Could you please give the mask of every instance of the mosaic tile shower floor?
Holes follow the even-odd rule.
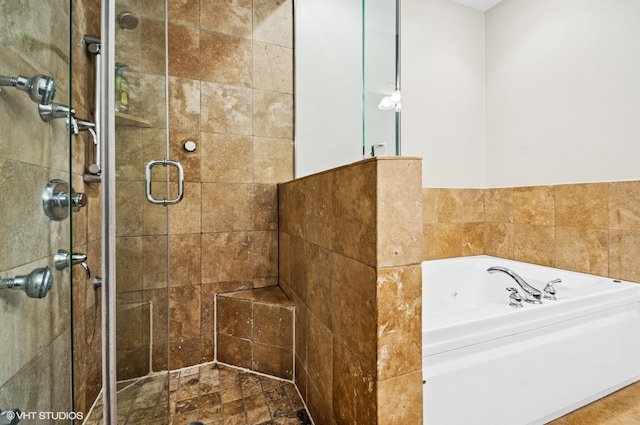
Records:
[[[168,388],[166,374],[153,375],[137,381],[126,382],[119,384],[118,400],[118,425],[185,425],[191,422],[201,422],[206,425],[313,425],[296,389],[292,383],[270,378],[218,364],[206,364],[170,372]],[[102,425],[102,405],[98,404],[84,425]],[[166,406],[168,397],[170,405],[168,413]]]

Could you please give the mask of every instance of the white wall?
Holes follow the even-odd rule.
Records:
[[[402,77],[403,99],[402,126],[403,154],[423,156],[423,186],[428,187],[499,187],[640,179],[640,0],[505,0],[485,14],[445,0],[402,0]]]
[[[640,0],[506,0],[486,13],[486,185],[493,187],[639,179],[640,172]]]
[[[484,13],[444,0],[402,0],[401,8],[402,100],[402,154],[406,156],[423,156],[423,187],[484,187]]]

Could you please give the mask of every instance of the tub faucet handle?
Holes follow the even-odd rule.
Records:
[[[519,308],[523,307],[522,302],[522,298],[516,288],[512,287],[507,287],[506,290],[510,292],[509,299],[509,304],[510,306],[515,308]]]
[[[556,291],[553,285],[557,283],[563,282],[562,281],[562,279],[555,279],[548,282],[543,291],[544,293],[543,297],[546,299],[552,300],[556,300]]]

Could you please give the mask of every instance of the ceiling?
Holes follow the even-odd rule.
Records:
[[[452,1],[477,10],[484,12],[491,8],[503,0],[450,0]]]

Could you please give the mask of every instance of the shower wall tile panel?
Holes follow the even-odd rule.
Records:
[[[353,423],[422,423],[421,341],[421,279],[422,231],[421,165],[419,160],[408,158],[378,158],[331,170],[279,185],[280,228],[279,245],[280,286],[295,303],[295,382],[316,424]]]
[[[180,336],[179,321],[172,321],[170,327],[171,369],[214,360],[214,297],[220,293],[273,286],[278,284],[278,224],[277,183],[293,179],[293,71],[292,66],[293,2],[289,0],[274,2],[256,2],[241,0],[230,2],[185,0],[169,3],[169,116],[170,154],[184,164],[187,183],[185,197],[181,203],[170,208],[170,287],[197,287],[199,307],[198,329],[191,327],[187,336]],[[172,316],[184,318],[191,316],[180,309],[197,307],[181,303],[172,303]],[[196,152],[186,152],[182,147],[188,139],[197,142]],[[237,358],[250,367],[253,359]]]

